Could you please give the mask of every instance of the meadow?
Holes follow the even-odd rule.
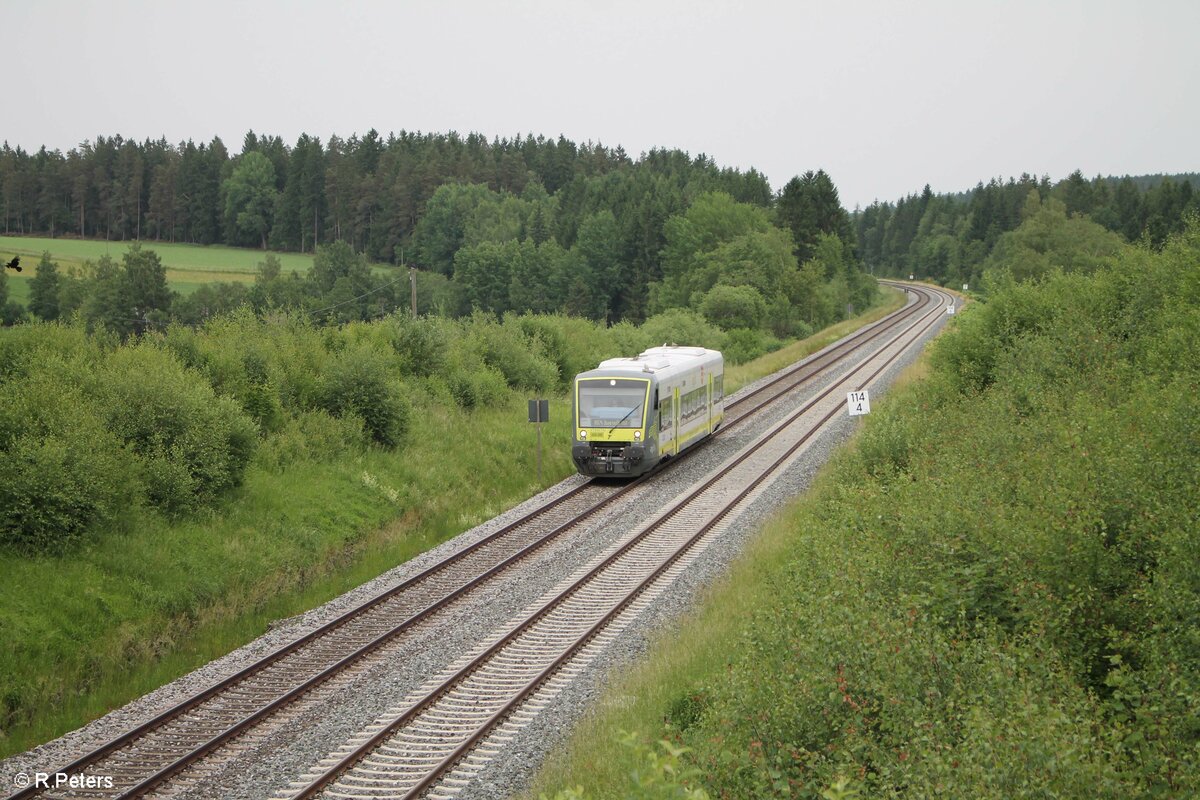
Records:
[[[189,294],[203,284],[220,281],[253,282],[259,265],[270,254],[279,259],[283,275],[293,271],[305,275],[312,266],[313,256],[309,254],[260,250],[213,245],[208,246],[145,241],[142,246],[155,250],[166,269],[169,286],[182,294]],[[10,297],[23,305],[28,303],[28,282],[35,276],[35,267],[44,252],[49,252],[52,260],[64,268],[79,267],[86,261],[94,262],[106,255],[118,261],[128,250],[130,242],[57,238],[0,236],[0,253],[6,263],[14,254],[21,257],[22,273],[8,272]],[[393,272],[396,266],[380,263],[371,266],[378,273]]]

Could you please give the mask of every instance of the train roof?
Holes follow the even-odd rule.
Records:
[[[598,368],[578,375],[577,378],[611,375],[648,376],[669,377],[682,372],[703,367],[711,369],[723,363],[721,352],[704,348],[672,345],[665,345],[647,349],[637,356],[608,359],[600,363]]]

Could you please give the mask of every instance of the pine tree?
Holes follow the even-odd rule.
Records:
[[[51,260],[49,251],[43,253],[41,259],[36,267],[36,274],[30,285],[30,297],[29,310],[39,318],[45,321],[53,321],[59,317],[59,300],[58,296],[59,284],[58,265]]]

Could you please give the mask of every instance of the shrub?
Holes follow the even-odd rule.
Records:
[[[170,354],[148,343],[116,349],[96,375],[93,392],[110,430],[144,462],[148,498],[154,505],[172,514],[192,510],[229,488],[239,485],[256,443],[257,428],[232,399],[217,396],[200,375],[184,369]]]
[[[612,357],[631,357],[656,344],[663,344],[663,341],[653,342],[645,331],[632,323],[627,321],[622,321],[615,324],[607,330],[608,338],[612,343]],[[595,367],[592,363],[588,368]]]
[[[716,285],[705,295],[700,307],[703,317],[726,332],[735,329],[756,329],[760,327],[766,314],[766,303],[758,290],[750,286],[736,286]]]
[[[399,366],[402,373],[426,377],[436,374],[445,368],[454,327],[449,321],[433,317],[412,318],[396,314],[387,324],[393,327],[392,345],[399,357]]]
[[[723,349],[725,342],[725,335],[696,312],[684,309],[671,309],[647,319],[642,327],[642,336],[651,346],[670,344],[705,347],[719,350]]]
[[[89,336],[83,326],[58,323],[31,323],[4,330],[0,336],[0,383],[11,380],[18,380],[42,368],[50,361],[66,362],[75,360],[99,361],[102,349],[97,340]]]
[[[743,328],[728,331],[723,353],[726,359],[733,364],[739,364],[747,362],[767,353],[778,349],[783,345],[779,340],[760,330]]]
[[[361,418],[352,413],[342,417],[333,416],[322,408],[309,411],[299,411],[287,416],[281,428],[262,442],[255,455],[255,462],[268,470],[279,471],[295,463],[306,461],[321,462],[330,461],[344,454],[359,451],[369,443]]]
[[[33,361],[20,381],[0,382],[0,542],[28,552],[57,552],[82,535],[89,526],[109,521],[138,495],[133,457],[104,426],[98,405],[84,392],[80,372],[85,361],[44,354],[44,359]],[[48,329],[52,341],[56,332]]]
[[[500,403],[509,390],[503,375],[493,368],[482,364],[472,367],[465,367],[457,362],[449,371],[446,378],[448,388],[455,402],[462,408],[467,410],[478,407],[486,407]]]
[[[21,435],[3,449],[0,461],[0,543],[30,553],[58,553],[82,535],[89,527],[111,521],[133,498],[130,463],[118,443],[92,420],[82,417],[73,425],[47,435]]]
[[[21,380],[0,381],[0,542],[28,552],[59,552],[92,525],[106,523],[139,494],[132,453],[126,452],[113,434],[105,430],[100,407],[83,390],[82,370],[91,363],[66,348],[55,354],[57,336],[64,332],[58,326],[46,325],[50,347],[43,347],[41,356],[24,362]],[[24,339],[35,350],[35,339]]]
[[[371,440],[385,447],[394,447],[400,442],[408,427],[411,413],[409,404],[401,395],[399,383],[388,376],[393,364],[382,354],[368,346],[359,345],[348,349],[336,355],[324,374],[321,405],[331,414],[341,417],[353,414],[360,418]]]
[[[539,392],[547,392],[557,386],[560,378],[557,366],[544,356],[541,343],[527,338],[513,317],[504,324],[496,323],[483,314],[475,314],[468,324],[468,346],[489,366],[493,367],[501,373],[511,388]]]

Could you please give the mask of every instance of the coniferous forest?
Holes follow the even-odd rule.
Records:
[[[852,214],[858,255],[872,273],[887,275],[919,274],[922,278],[949,285],[977,283],[989,266],[1010,266],[1012,249],[1025,249],[1024,256],[1044,255],[1047,248],[1113,253],[1117,243],[1146,241],[1155,249],[1161,248],[1170,235],[1183,232],[1187,215],[1200,212],[1200,200],[1192,185],[1200,185],[1200,175],[1190,173],[1170,176],[1102,177],[1087,179],[1078,170],[1058,183],[1024,174],[1018,179],[981,181],[972,191],[958,194],[935,194],[929,187],[893,202],[876,202]],[[1073,220],[1065,234],[1072,242],[1022,241],[1011,235],[1025,220],[1042,211],[1053,228],[1058,220]]]
[[[257,285],[216,284],[203,287],[197,296],[139,304],[124,333],[162,326],[171,319],[192,324],[239,306],[304,308],[326,323],[378,317],[408,304],[407,277],[370,270],[371,261],[418,267],[421,311],[460,316],[472,312],[563,312],[601,321],[638,321],[671,308],[730,312],[740,327],[759,328],[777,336],[791,336],[841,318],[847,306],[866,306],[873,292],[854,259],[851,224],[830,177],[811,171],[793,180],[777,199],[763,174],[720,167],[708,156],[658,149],[633,159],[620,148],[539,137],[488,140],[477,134],[370,133],[361,137],[318,139],[304,134],[290,147],[279,137],[247,133],[239,155],[232,156],[219,138],[201,145],[99,137],[65,153],[40,149],[35,155],[6,145],[0,152],[0,228],[5,234],[85,237],[116,241],[216,244],[316,253],[316,266],[309,276],[283,275],[267,256]],[[33,316],[51,320],[81,309],[86,320],[119,327],[131,304],[121,299],[119,312],[89,307],[83,298],[107,294],[87,285],[64,286],[58,277],[31,302]],[[103,265],[79,278],[100,283],[117,269]],[[14,322],[22,310],[9,307],[4,316]]]

